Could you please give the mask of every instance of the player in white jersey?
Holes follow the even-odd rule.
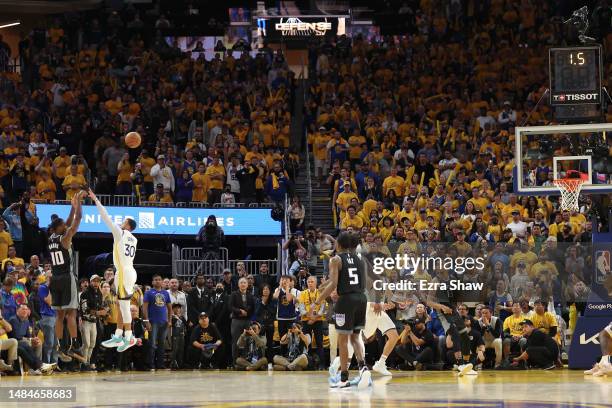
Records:
[[[134,292],[137,276],[133,263],[137,247],[137,240],[132,233],[136,227],[136,222],[132,219],[125,219],[121,226],[114,224],[108,214],[106,210],[91,190],[89,190],[89,197],[93,200],[99,211],[103,221],[111,231],[113,236],[113,260],[116,270],[114,281],[114,287],[117,294],[120,312],[118,318],[117,329],[110,339],[101,343],[106,348],[117,347],[117,352],[122,352],[135,345],[137,341],[132,334],[131,323],[130,300]]]

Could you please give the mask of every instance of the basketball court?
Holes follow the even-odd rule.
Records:
[[[32,403],[27,406],[75,407],[80,406],[103,407],[336,407],[504,407],[520,408],[611,407],[608,403],[612,394],[611,380],[606,377],[584,377],[582,371],[562,369],[549,371],[483,371],[477,376],[458,377],[454,372],[395,372],[392,378],[375,376],[372,389],[363,391],[347,390],[329,390],[327,382],[327,372],[275,373],[262,372],[254,373],[226,371],[219,375],[219,371],[186,372],[130,373],[59,375],[48,377],[3,378],[0,387],[25,386],[76,387],[76,403]],[[25,406],[21,404],[2,403],[2,407]]]

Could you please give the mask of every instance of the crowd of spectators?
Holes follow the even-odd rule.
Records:
[[[419,31],[409,36],[369,42],[359,37],[311,44],[310,53],[311,84],[305,110],[308,144],[314,155],[315,181],[329,187],[336,227],[361,234],[360,253],[379,255],[448,253],[457,256],[482,255],[487,261],[483,271],[468,270],[462,274],[442,269],[384,272],[387,281],[403,277],[442,283],[454,278],[467,283],[484,283],[482,291],[468,292],[457,307],[472,329],[474,362],[491,367],[517,366],[535,328],[555,341],[537,339],[549,351],[545,358],[528,363],[546,368],[557,361],[568,313],[589,296],[591,235],[599,226],[591,224],[588,198],[579,211],[563,211],[547,197],[517,197],[512,191],[512,138],[515,124],[548,124],[550,113],[545,105],[531,112],[545,88],[545,46],[559,43],[562,30],[551,22],[552,1],[537,7],[527,0],[519,8],[504,2],[483,3],[482,8],[435,8],[435,2],[421,2],[416,22]],[[0,88],[1,174],[5,224],[0,222],[0,253],[2,271],[0,348],[6,363],[16,365],[18,355],[34,374],[49,372],[48,364],[58,362],[54,350],[54,312],[49,306],[49,263],[41,260],[44,232],[39,228],[34,200],[52,201],[68,198],[86,185],[94,185],[97,194],[134,194],[140,201],[222,203],[283,202],[297,176],[298,156],[289,150],[295,80],[281,52],[218,56],[211,61],[190,58],[158,34],[152,38],[141,35],[138,12],[102,14],[88,24],[55,20],[43,35],[25,36],[20,45],[27,82],[7,73]],[[314,272],[334,252],[334,238],[320,229],[304,225],[304,208],[297,198],[290,209],[292,230],[299,232],[285,244],[292,257],[288,274],[278,281],[263,264],[256,276],[247,275],[243,265],[216,280],[199,275],[194,282],[154,277],[150,287],[141,287],[132,298],[133,331],[140,344],[123,354],[98,345],[114,331],[117,321],[117,300],[112,288],[112,270],[80,280],[80,326],[83,362],[59,362],[62,370],[216,368],[296,370],[324,368],[336,354],[332,296],[325,305],[314,305],[321,280]],[[401,368],[453,367],[459,341],[446,333],[436,315],[410,293],[398,292],[386,300],[386,311],[399,327],[400,342],[386,365]],[[382,334],[367,339],[367,361],[374,362],[382,351]],[[141,149],[127,149],[121,136],[135,130],[144,138]]]

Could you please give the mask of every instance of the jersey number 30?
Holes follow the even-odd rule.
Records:
[[[62,251],[61,253],[60,251],[57,252],[50,252],[52,264],[54,266],[59,266],[64,264],[65,262]]]
[[[124,255],[130,257],[134,257],[135,255],[136,247],[128,244],[125,244],[125,251]]]
[[[357,268],[348,268],[348,274],[350,279],[349,282],[350,285],[355,285],[359,284],[359,275],[356,273],[355,272],[359,269]]]

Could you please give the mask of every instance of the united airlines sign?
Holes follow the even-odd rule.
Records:
[[[281,235],[281,223],[272,219],[270,209],[253,209],[249,208],[223,209],[212,208],[208,209],[156,207],[106,207],[110,217],[115,223],[120,224],[127,218],[133,218],[137,223],[136,235],[195,235],[204,224],[210,215],[215,215],[218,225],[223,228],[225,235],[244,236],[276,236]],[[108,233],[108,229],[102,220],[96,206],[83,206],[83,217],[80,225],[79,232],[90,233]],[[70,205],[40,204],[37,207],[37,214],[40,220],[40,224],[44,226],[48,224],[53,213],[65,219],[70,213]]]

